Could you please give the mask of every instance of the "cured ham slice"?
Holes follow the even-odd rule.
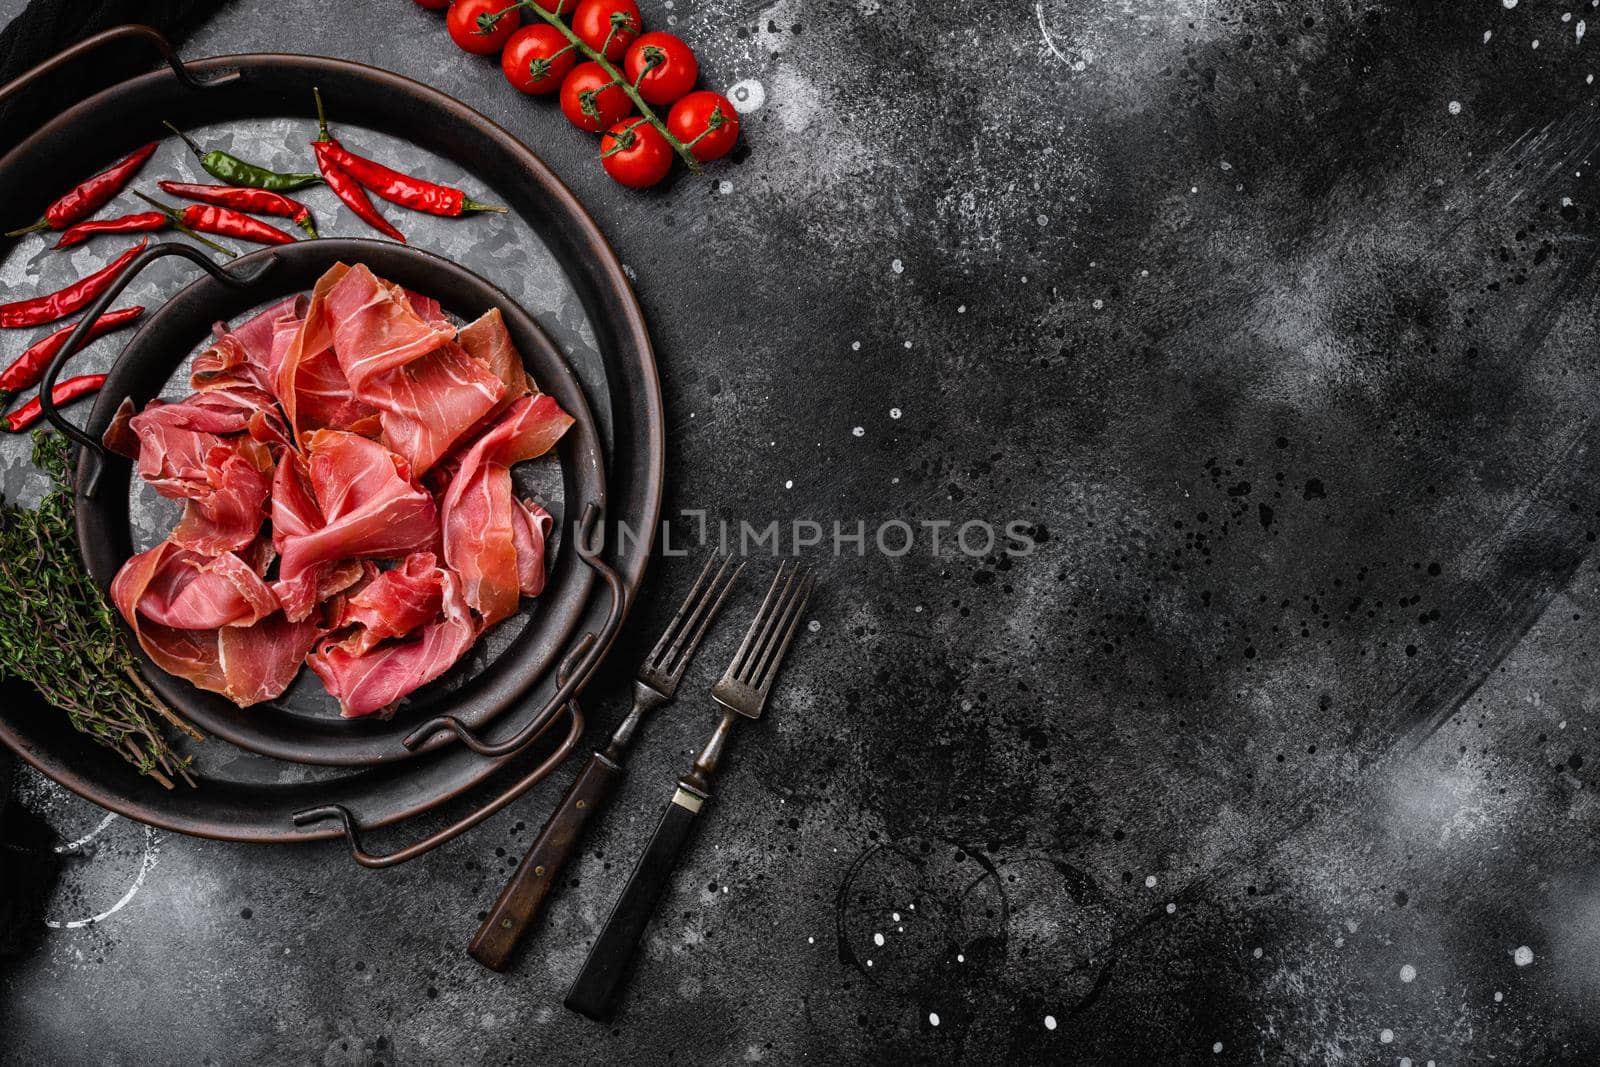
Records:
[[[339,362],[352,388],[364,395],[375,377],[407,365],[454,340],[455,330],[446,322],[426,322],[414,311],[408,298],[374,276],[364,265],[358,265],[341,274],[326,291],[326,316],[331,321],[332,343],[339,354]]]
[[[204,457],[203,478],[184,483],[187,499],[184,515],[169,537],[176,544],[191,551],[212,555],[243,549],[255,542],[266,517],[273,467],[269,448],[257,441],[245,436],[211,448]]]
[[[441,509],[445,560],[461,578],[464,599],[488,626],[516,612],[526,577],[530,586],[532,562],[519,567],[518,531],[530,557],[538,544],[542,556],[543,530],[534,538],[534,522],[513,495],[509,467],[549,451],[573,421],[550,396],[542,395],[519,398],[467,451],[444,496]]]
[[[522,499],[516,502],[513,533],[516,552],[519,587],[523,596],[536,597],[543,591],[547,576],[545,562],[547,540],[554,524],[553,519],[545,509],[533,501]]]
[[[112,598],[147,654],[165,670],[245,706],[278,697],[308,663],[349,717],[389,714],[409,693],[448,672],[483,633],[545,588],[547,541],[555,524],[548,511],[514,493],[510,468],[550,450],[573,421],[529,376],[498,309],[459,330],[437,300],[378,278],[366,266],[338,264],[318,280],[311,294],[274,303],[234,328],[218,323],[213,342],[190,364],[190,396],[181,401],[153,400],[141,411],[124,401],[103,438],[107,446],[135,461],[140,476],[160,494],[183,502],[183,516],[162,544],[127,561],[113,582]]]
[[[426,321],[419,316],[405,291],[380,281],[361,265],[346,272],[327,292],[325,315],[332,321],[333,347],[343,374],[351,389],[379,413],[383,443],[406,460],[420,477],[465,434],[499,406],[506,388],[486,363],[473,358],[454,340],[455,330],[446,320]]]
[[[442,615],[410,639],[382,644],[362,654],[355,653],[335,643],[325,644],[310,656],[307,662],[322,680],[328,691],[339,700],[343,717],[357,717],[374,714],[391,714],[401,698],[445,673],[475,642],[480,631],[461,592],[460,583],[449,570],[440,570]]]
[[[366,653],[384,640],[406,636],[435,619],[443,608],[444,575],[432,553],[415,553],[407,558],[400,568],[379,573],[355,592],[344,598],[334,618],[332,631],[350,633],[337,643],[339,648],[358,656]]]
[[[316,623],[290,624],[278,610],[271,592],[247,563],[231,553],[209,559],[166,542],[129,560],[112,582],[111,597],[148,656],[164,670],[244,706],[275,698],[287,688],[319,635]]]
[[[282,489],[273,498],[274,543],[281,557],[279,579],[274,587],[291,622],[308,618],[331,570],[350,560],[402,557],[414,551],[432,548],[438,537],[438,516],[432,497],[411,481],[405,462],[377,443],[351,433],[321,429],[310,436],[305,462],[287,452],[273,481]]]

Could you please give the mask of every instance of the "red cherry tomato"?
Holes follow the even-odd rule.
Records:
[[[599,64],[591,61],[576,66],[561,84],[560,105],[564,114],[577,128],[591,132],[598,132],[615,124],[629,115],[633,107],[632,101]]]
[[[521,23],[521,11],[505,0],[454,0],[446,16],[446,25],[450,36],[457,46],[467,52],[479,55],[493,55],[499,53]]]
[[[418,6],[431,10],[442,10],[449,5],[450,0],[415,0]]]
[[[642,26],[640,11],[634,0],[580,0],[572,18],[571,27],[580,39],[613,62],[621,57],[628,46],[640,33]]]
[[[625,58],[625,73],[647,103],[659,106],[671,105],[692,89],[698,76],[698,62],[692,50],[679,38],[669,33],[654,31],[641,36],[628,48]]]
[[[577,63],[578,52],[560,31],[545,23],[538,23],[520,28],[507,43],[501,57],[502,69],[509,83],[519,91],[531,95],[545,95],[556,92],[564,79]]]
[[[601,136],[601,161],[606,172],[620,184],[633,188],[645,188],[656,184],[666,177],[672,166],[673,151],[663,135],[645,119],[631,119],[615,124]]]
[[[703,162],[714,160],[727,154],[737,140],[739,132],[739,115],[728,100],[716,92],[702,89],[685,96],[672,106],[667,119],[667,126],[673,136],[688,145],[695,158]]]

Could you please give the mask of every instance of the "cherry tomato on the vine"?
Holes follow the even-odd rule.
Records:
[[[647,103],[660,106],[672,104],[692,89],[698,76],[698,64],[694,53],[680,38],[666,32],[654,31],[640,36],[627,50],[625,58],[625,73]]]
[[[572,18],[571,27],[575,34],[588,45],[611,61],[618,60],[641,31],[642,18],[635,0],[580,0]]]
[[[531,95],[545,95],[556,92],[569,72],[576,66],[578,54],[576,49],[559,30],[545,23],[538,23],[520,28],[507,43],[501,57],[502,69],[509,83],[519,91]]]
[[[729,101],[717,92],[702,90],[685,96],[672,106],[667,119],[667,126],[672,135],[687,145],[696,159],[705,162],[721,158],[731,150],[739,135],[739,116]]]
[[[450,0],[414,0],[417,5],[430,10],[442,10],[449,5]]]
[[[567,75],[561,86],[560,105],[563,112],[574,125],[589,132],[598,132],[611,126],[628,116],[633,107],[632,101],[597,62],[581,63]]]
[[[493,55],[499,53],[521,23],[521,10],[505,0],[454,0],[446,16],[446,25],[450,36],[457,46],[467,52],[479,55]]]
[[[673,151],[665,138],[648,120],[637,118],[617,123],[600,136],[601,160],[605,171],[618,183],[633,188],[645,188],[656,184],[666,177],[672,166]]]

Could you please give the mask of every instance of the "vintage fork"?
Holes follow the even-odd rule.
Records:
[[[795,565],[781,566],[750,628],[727,669],[712,691],[713,700],[723,709],[722,719],[689,773],[682,778],[660,822],[565,999],[566,1007],[602,1022],[610,1018],[636,946],[663,892],[698,814],[709,796],[709,781],[717,769],[734,726],[741,718],[756,719],[761,715],[782,662],[798,628],[814,584],[814,574]]]
[[[561,870],[575,849],[587,823],[609,799],[622,775],[622,763],[646,715],[671,701],[686,669],[744,566],[714,555],[705,565],[679,609],[637,671],[631,710],[612,736],[605,752],[595,751],[540,832],[469,945],[469,955],[490,969],[501,971],[507,967],[516,946],[537,917]]]

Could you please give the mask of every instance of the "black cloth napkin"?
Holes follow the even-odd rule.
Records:
[[[0,33],[0,84],[4,84],[67,47],[103,29],[127,23],[142,23],[154,27],[177,46],[209,13],[222,5],[214,0],[35,0]],[[145,43],[136,41],[111,45],[46,78],[0,108],[0,154],[10,149],[62,109],[116,82],[151,69],[160,59]]]
[[[213,0],[35,0],[0,32],[0,86],[92,33],[125,23],[142,23],[154,27],[177,46],[204,17],[221,5]],[[42,912],[59,871],[60,859],[53,849],[58,839],[43,821],[10,799],[16,759],[0,746],[0,958],[19,955],[35,946],[43,933]],[[91,54],[39,82],[0,107],[0,155],[8,151],[61,110],[116,82],[153,68],[160,60],[145,43],[123,42]]]

